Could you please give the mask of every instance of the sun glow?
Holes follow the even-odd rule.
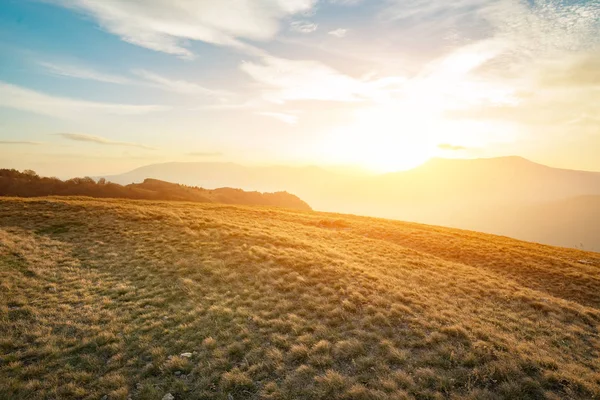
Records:
[[[365,109],[358,111],[352,123],[335,129],[325,136],[323,148],[323,157],[330,161],[346,164],[355,164],[377,172],[390,172],[410,169],[418,166],[434,157],[469,157],[486,148],[491,148],[500,143],[507,143],[515,141],[520,132],[513,124],[496,121],[490,121],[463,119],[446,119],[441,113],[421,107],[401,105],[396,104]]]
[[[437,122],[413,110],[403,110],[398,107],[378,107],[359,111],[352,124],[334,129],[326,138],[324,148],[326,157],[342,163],[354,163],[373,170],[385,172],[410,169],[423,163],[437,155],[436,126]]]
[[[483,105],[514,105],[516,101],[510,88],[498,83],[492,83],[466,77],[466,73],[490,58],[489,54],[481,54],[475,51],[451,55],[442,62],[431,67],[431,71],[402,84],[402,92],[381,100],[378,105],[356,111],[350,124],[335,129],[326,136],[325,147],[327,159],[347,163],[354,163],[370,169],[383,172],[412,169],[433,157],[442,156],[446,157],[463,156],[469,148],[482,148],[497,142],[514,141],[515,129],[509,123],[468,117],[470,110],[475,110]],[[453,118],[447,115],[455,113],[463,117]]]

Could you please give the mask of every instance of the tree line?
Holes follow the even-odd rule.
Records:
[[[310,206],[296,196],[285,192],[268,193],[248,192],[240,189],[222,188],[211,190],[167,182],[148,178],[142,183],[133,183],[125,186],[110,182],[103,178],[96,180],[90,177],[81,177],[65,180],[61,180],[55,177],[42,177],[32,170],[0,169],[0,196],[29,197],[60,196],[83,196],[99,198],[121,198],[143,200],[170,200],[215,203],[256,205],[275,206],[306,210],[311,210]]]

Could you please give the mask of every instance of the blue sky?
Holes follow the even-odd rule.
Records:
[[[232,161],[249,164],[352,165],[382,172],[413,167],[431,157],[486,157],[517,154],[554,166],[600,171],[600,75],[600,1],[457,0],[452,2],[425,0],[271,0],[172,1],[164,0],[2,0],[0,18],[0,166],[33,169],[45,175],[70,176],[116,173],[150,163],[172,161]]]

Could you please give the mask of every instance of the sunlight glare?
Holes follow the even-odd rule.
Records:
[[[334,158],[338,162],[358,164],[376,171],[387,172],[411,169],[425,162],[433,156],[437,144],[432,140],[434,123],[424,115],[414,110],[409,112],[403,111],[398,107],[385,106],[358,111],[353,124],[336,129],[327,136],[324,148],[328,158]]]

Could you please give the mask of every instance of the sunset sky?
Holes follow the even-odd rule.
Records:
[[[0,0],[0,168],[36,169],[41,174],[63,177],[119,173],[146,164],[171,161],[232,161],[244,164],[351,165],[374,171],[391,171],[412,168],[432,157],[487,157],[517,154],[551,166],[600,171],[600,1],[550,0],[218,0]]]

